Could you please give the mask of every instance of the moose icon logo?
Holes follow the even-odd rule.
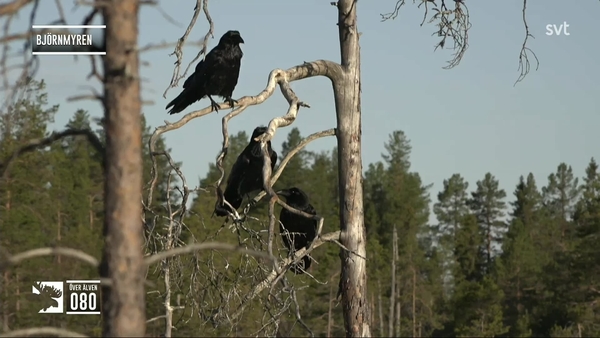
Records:
[[[39,309],[38,313],[64,313],[63,304],[64,304],[63,297],[63,282],[42,281],[40,282],[34,282],[32,286],[32,293],[36,296],[37,300],[37,304]]]

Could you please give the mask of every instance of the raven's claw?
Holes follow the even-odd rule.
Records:
[[[219,110],[219,104],[218,104],[215,102],[211,102],[211,106],[215,112],[216,110],[217,114]]]
[[[229,98],[226,98],[226,103],[227,101],[230,105],[232,109],[238,102],[238,101],[231,98],[232,97],[227,97]]]
[[[209,96],[209,98],[211,102],[211,106],[214,111],[218,113],[219,109],[219,104],[218,104],[212,99],[213,98]]]

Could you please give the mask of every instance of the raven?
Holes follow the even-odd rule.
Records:
[[[262,172],[264,160],[260,144],[260,142],[253,140],[263,134],[267,131],[267,127],[259,126],[253,132],[249,143],[237,158],[231,169],[227,182],[227,186],[224,193],[224,197],[231,206],[237,210],[242,203],[244,197],[252,192],[263,188],[263,179]],[[218,201],[215,207],[215,214],[220,217],[228,216],[228,209],[225,204]],[[268,140],[267,145],[271,160],[271,167],[273,171],[279,155],[271,148],[271,142]]]
[[[206,55],[204,60],[199,62],[196,67],[194,73],[187,78],[183,85],[184,90],[173,100],[167,105],[165,109],[172,107],[168,114],[175,114],[181,112],[190,105],[206,96],[210,99],[212,108],[218,112],[219,105],[213,99],[210,95],[217,95],[223,97],[232,107],[237,101],[232,99],[233,92],[237,84],[241,65],[241,61],[243,54],[239,44],[244,42],[239,32],[235,30],[230,30],[222,36],[217,46],[215,47]]]
[[[316,236],[318,222],[313,219],[308,219],[302,216],[293,213],[284,208],[280,211],[280,234],[286,247],[292,253],[305,247],[307,248]],[[278,195],[285,197],[287,204],[291,207],[312,215],[316,215],[317,213],[313,206],[309,202],[308,196],[300,189],[296,187],[277,191]],[[311,258],[307,255],[302,258],[303,267],[299,264],[290,268],[296,274],[304,274],[300,267],[304,270],[308,270],[311,264]],[[293,249],[290,247],[293,242]]]

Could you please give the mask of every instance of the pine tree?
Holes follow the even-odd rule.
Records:
[[[454,252],[457,233],[461,227],[462,222],[468,219],[470,211],[467,205],[468,197],[468,184],[460,174],[454,174],[448,179],[443,181],[443,190],[437,194],[437,201],[434,205],[433,209],[438,221],[437,225],[432,227],[432,231],[437,240],[442,258],[444,269],[443,281],[445,294],[449,296],[452,292],[455,264],[456,264]]]
[[[575,206],[580,194],[580,189],[578,181],[574,176],[571,166],[567,166],[564,162],[558,166],[556,173],[552,173],[548,178],[548,185],[542,189],[542,192],[546,209],[554,220],[556,228],[560,235],[560,238],[557,243],[561,250],[565,251],[571,234],[571,219],[575,210]]]
[[[492,259],[495,253],[495,246],[500,246],[507,227],[505,222],[501,219],[504,217],[505,202],[503,200],[506,196],[505,190],[499,188],[499,183],[491,173],[486,173],[484,179],[476,182],[477,190],[471,193],[472,197],[468,202],[469,206],[476,218],[485,244],[483,249],[485,260],[485,265],[484,269],[487,273],[492,265]]]
[[[584,182],[581,187],[582,197],[577,204],[573,219],[577,231],[575,240],[575,244],[566,261],[571,268],[567,283],[571,286],[567,291],[567,297],[570,301],[568,310],[571,320],[571,327],[567,328],[581,336],[600,336],[600,328],[597,323],[600,322],[600,315],[597,310],[596,302],[600,293],[600,250],[598,250],[598,239],[600,235],[600,176],[598,164],[592,158],[585,172]]]
[[[498,282],[505,294],[504,310],[505,316],[505,324],[511,328],[507,336],[514,337],[530,337],[533,332],[531,328],[531,315],[535,310],[537,299],[537,292],[540,287],[539,279],[543,268],[550,257],[544,253],[544,248],[540,244],[543,240],[543,229],[544,225],[541,207],[541,195],[537,188],[534,176],[530,173],[526,180],[521,176],[514,192],[517,201],[511,202],[513,209],[511,213],[512,217],[503,247],[501,258],[496,267]]]

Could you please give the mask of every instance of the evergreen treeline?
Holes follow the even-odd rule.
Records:
[[[592,159],[584,173],[574,173],[569,165],[561,162],[543,185],[531,173],[517,178],[513,193],[500,189],[498,180],[489,172],[471,188],[460,174],[453,174],[443,182],[443,189],[431,198],[430,188],[410,166],[411,142],[401,130],[391,134],[380,162],[369,164],[364,177],[365,222],[368,230],[368,274],[373,336],[565,337],[600,336],[598,305],[600,294],[600,251],[597,244],[600,227],[600,180],[597,163]],[[316,261],[309,272],[314,276],[287,274],[287,285],[269,297],[268,289],[248,303],[243,297],[269,273],[271,267],[253,257],[219,250],[202,251],[152,266],[148,272],[147,302],[148,334],[158,336],[164,329],[165,267],[172,286],[171,303],[174,307],[173,336],[190,336],[287,334],[305,336],[307,332],[297,319],[293,296],[297,298],[303,322],[318,336],[344,336],[341,306],[336,299],[340,267],[338,246],[329,242],[312,252]],[[85,138],[67,137],[51,146],[19,156],[0,183],[0,257],[40,247],[60,246],[80,249],[100,259],[102,243],[102,159]],[[35,326],[58,326],[94,336],[101,335],[100,316],[41,315],[28,302],[32,281],[97,278],[97,269],[75,259],[57,256],[30,259],[1,273],[0,326],[4,331]],[[244,224],[231,228],[220,219],[211,217],[215,201],[213,184],[221,174],[212,163],[207,174],[201,179],[183,223],[179,223],[174,246],[207,241],[221,241],[265,251],[268,224],[266,202],[257,204]],[[325,152],[300,151],[288,165],[275,188],[301,186],[325,220],[324,233],[338,230],[337,157],[335,149]],[[43,137],[60,107],[48,105],[43,83],[33,83],[23,99],[0,116],[0,162],[30,139]],[[158,180],[152,203],[146,206],[147,253],[163,251],[171,213],[181,202],[181,183],[164,157],[158,157]],[[248,141],[250,130],[230,137],[230,146],[224,167],[228,169]],[[67,125],[74,128],[94,128],[87,112],[77,110]],[[303,139],[294,127],[278,151],[283,157]],[[151,179],[151,160],[146,146],[144,183]],[[277,235],[275,244],[283,258],[287,253]],[[159,139],[157,151],[169,151],[163,139]],[[151,134],[150,127],[144,126],[145,145]],[[431,209],[439,223],[429,223]],[[280,309],[286,309],[281,320],[277,320]]]

